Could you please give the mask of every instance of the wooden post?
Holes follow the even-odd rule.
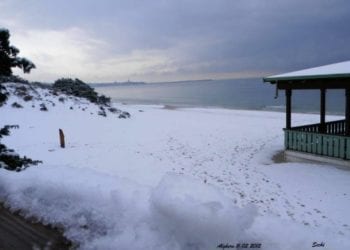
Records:
[[[291,127],[291,102],[292,90],[290,89],[286,89],[285,93],[286,95],[286,129],[290,129]]]
[[[345,133],[348,137],[350,134],[350,90],[348,87],[346,90],[346,99],[345,116]]]
[[[320,91],[320,132],[322,133],[326,133],[326,126],[325,122],[326,110],[326,90],[325,88],[321,88]]]
[[[59,129],[59,134],[60,144],[61,148],[65,148],[65,139],[64,134],[62,129]]]

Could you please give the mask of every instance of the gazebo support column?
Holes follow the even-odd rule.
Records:
[[[326,113],[326,90],[325,88],[321,88],[320,93],[320,131],[321,133],[325,133],[326,131],[325,119]]]
[[[286,89],[285,93],[286,95],[286,129],[290,129],[291,127],[291,102],[292,90],[290,89]]]
[[[348,87],[346,90],[346,99],[345,116],[345,133],[348,137],[350,134],[350,90]]]

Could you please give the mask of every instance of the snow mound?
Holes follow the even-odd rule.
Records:
[[[152,191],[151,200],[153,215],[158,224],[161,233],[176,240],[180,245],[181,249],[212,249],[221,243],[234,242],[247,238],[244,231],[249,228],[257,214],[257,209],[253,206],[249,206],[243,209],[234,206],[232,201],[223,195],[216,189],[210,186],[186,176],[174,174],[168,174],[162,180],[156,189]]]
[[[36,217],[45,224],[50,223],[64,228],[66,236],[74,241],[81,243],[87,242],[107,234],[112,230],[118,228],[116,222],[126,210],[127,201],[123,199],[125,198],[137,200],[132,193],[131,185],[125,180],[121,180],[91,171],[85,170],[82,175],[81,169],[77,169],[65,167],[57,167],[42,166],[35,168],[31,168],[24,172],[18,173],[14,175],[10,172],[2,170],[0,186],[0,199],[11,205],[11,209],[15,210],[21,209],[23,214],[28,217],[32,216]],[[118,191],[123,190],[123,195]]]
[[[92,170],[53,166],[31,168],[21,173],[14,173],[0,169],[0,201],[4,201],[13,210],[21,210],[26,217],[35,217],[44,223],[49,223],[60,227],[64,229],[66,237],[78,243],[82,249],[212,249],[221,243],[243,238],[245,229],[249,228],[256,215],[256,209],[251,207],[242,209],[233,206],[231,201],[214,188],[190,177],[174,174],[166,174],[157,187],[153,188],[135,183],[120,177],[102,174]]]

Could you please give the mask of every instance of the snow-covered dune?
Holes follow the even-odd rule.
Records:
[[[33,89],[33,99],[26,101],[12,93],[6,104],[0,108],[0,126],[19,124],[19,129],[11,131],[11,136],[2,138],[2,142],[20,154],[44,162],[18,173],[0,169],[0,200],[14,210],[20,209],[25,216],[33,216],[42,222],[57,225],[65,230],[65,235],[85,249],[222,249],[226,247],[237,248],[238,244],[248,244],[248,248],[273,249],[312,249],[314,243],[326,245],[321,249],[350,249],[350,216],[348,210],[350,203],[350,171],[339,169],[334,166],[300,163],[275,163],[271,160],[273,155],[283,148],[284,113],[214,109],[165,109],[161,106],[129,106],[114,104],[115,108],[129,112],[131,119],[119,119],[117,115],[99,116],[99,107],[82,99],[57,96],[44,89]],[[294,124],[316,122],[320,118],[315,115],[295,114],[292,119]],[[59,148],[58,128],[63,129],[66,137],[66,149]],[[39,110],[43,102],[49,111]],[[16,101],[22,108],[11,107]]]

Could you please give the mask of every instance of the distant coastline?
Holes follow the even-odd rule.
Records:
[[[179,83],[194,82],[204,82],[213,81],[213,79],[201,79],[197,80],[187,80],[173,81],[169,81],[155,82],[151,82],[154,83]]]
[[[177,83],[196,82],[204,82],[213,81],[213,79],[201,79],[199,80],[190,80],[172,81],[154,82],[149,83],[147,82],[140,81],[133,82],[135,81],[118,82],[102,83],[90,83],[88,84],[92,87],[109,87],[124,86],[143,85],[147,84],[151,84],[160,83],[158,84],[165,83]]]
[[[129,81],[125,82],[119,82],[103,83],[90,83],[88,84],[92,87],[107,87],[122,86],[126,86],[139,85],[143,85],[147,83],[145,82],[138,82]]]

